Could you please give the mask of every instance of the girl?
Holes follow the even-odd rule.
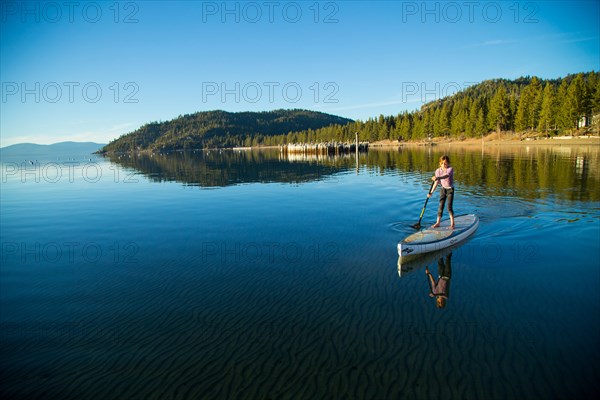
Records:
[[[445,155],[440,158],[439,164],[440,166],[435,172],[435,176],[431,177],[433,181],[435,181],[431,190],[428,194],[428,199],[433,194],[439,182],[441,185],[440,197],[436,223],[432,227],[439,227],[445,203],[447,199],[447,208],[450,219],[450,227],[454,228],[455,224],[454,223],[453,200],[454,195],[453,174],[453,169],[450,165],[450,161],[449,156]]]

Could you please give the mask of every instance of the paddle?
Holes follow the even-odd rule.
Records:
[[[419,220],[416,224],[410,225],[415,229],[419,229],[421,228],[421,224],[420,223],[425,211],[429,198],[429,196],[427,196],[423,207],[420,215]],[[433,181],[429,189],[428,194],[430,193],[435,183],[435,181]]]

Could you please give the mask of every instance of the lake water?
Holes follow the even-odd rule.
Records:
[[[600,392],[600,147],[438,147],[384,150],[338,158],[282,157],[277,150],[195,152],[100,158],[88,155],[38,158],[37,165],[23,159],[2,159],[1,222],[2,261],[0,287],[0,390],[3,398],[251,399],[532,398],[595,398]],[[480,218],[479,229],[467,242],[447,252],[399,264],[396,243],[414,231],[439,155],[449,154],[455,170],[455,213],[476,213]],[[439,261],[451,260],[450,294],[445,308],[438,308],[429,294],[426,266],[437,280]],[[434,223],[438,194],[429,201],[422,225]]]

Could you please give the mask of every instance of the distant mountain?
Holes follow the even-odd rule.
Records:
[[[111,142],[102,149],[102,153],[125,152],[140,150],[169,150],[245,146],[258,145],[266,138],[278,135],[285,135],[292,132],[317,129],[336,124],[345,125],[353,120],[323,113],[299,109],[289,110],[282,109],[265,112],[240,112],[234,113],[218,110],[184,115],[166,122],[152,122]]]
[[[40,158],[53,159],[59,157],[89,155],[97,151],[105,145],[103,144],[88,142],[75,142],[70,141],[66,142],[62,142],[49,145],[44,145],[29,143],[24,143],[16,144],[0,148],[0,158],[4,161],[17,158],[22,159],[33,159]]]

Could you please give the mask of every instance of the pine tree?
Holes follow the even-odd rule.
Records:
[[[578,123],[581,117],[586,115],[586,112],[589,108],[589,100],[582,74],[578,74],[569,85],[564,105],[565,110],[566,128],[569,129],[578,127]]]
[[[477,102],[474,101],[471,105],[469,112],[469,115],[466,128],[466,133],[468,137],[473,137],[477,134],[476,130],[478,111]]]
[[[593,129],[596,133],[600,133],[600,74],[596,73],[594,78],[590,83],[590,96],[591,100],[590,102],[591,106],[592,122]]]
[[[389,135],[389,127],[386,118],[381,114],[380,114],[378,123],[377,124],[378,126],[376,130],[377,134],[375,137],[375,140],[381,140],[388,139]]]
[[[528,113],[528,119],[527,128],[533,130],[538,126],[539,118],[539,114],[541,109],[542,103],[542,87],[538,78],[534,76],[529,86],[529,90],[531,99],[531,107]]]
[[[443,125],[441,117],[442,113],[442,111],[441,107],[436,107],[434,114],[434,121],[433,128],[435,137],[436,136],[441,136],[443,133]]]
[[[518,108],[518,97],[516,91],[513,90],[510,95],[509,98],[509,115],[507,125],[507,130],[511,131],[515,131],[515,125],[516,115]]]
[[[390,134],[389,132],[390,138],[391,140],[395,140],[399,138],[401,136],[400,133],[400,128],[402,120],[402,114],[398,114],[394,117],[393,128],[390,128]]]
[[[486,122],[486,117],[483,108],[480,108],[478,112],[477,122],[476,125],[475,134],[479,135],[480,133],[483,137],[486,133],[487,135]]]
[[[433,119],[432,117],[433,115],[429,108],[423,112],[423,131],[424,137],[428,137],[433,136]]]
[[[591,102],[590,100],[592,114],[595,115],[600,114],[600,73],[594,73],[594,78],[589,81],[590,94]]]
[[[399,139],[402,135],[401,132],[401,127],[404,116],[401,113],[397,114],[394,120],[394,130],[392,134],[391,132],[391,136],[395,139]]]
[[[543,96],[542,104],[540,112],[538,126],[538,130],[547,133],[550,129],[554,129],[556,125],[556,106],[555,93],[554,86],[550,83],[546,83],[544,88],[542,98]]]
[[[533,100],[528,85],[521,93],[518,104],[517,112],[515,118],[515,130],[519,132],[527,131],[528,125],[530,118],[530,111],[532,107]]]
[[[571,129],[570,122],[569,107],[567,103],[567,96],[569,85],[568,81],[565,79],[563,79],[558,89],[556,100],[556,116],[558,128],[562,130]]]
[[[499,86],[490,104],[490,110],[489,114],[490,122],[494,129],[498,132],[502,131],[507,129],[507,124],[509,116],[510,109],[509,108],[510,104],[506,94],[506,90],[504,86]]]
[[[412,118],[410,114],[406,114],[402,120],[400,127],[400,136],[402,136],[405,140],[410,139],[412,135],[411,128],[411,120]]]
[[[450,114],[450,108],[449,103],[447,100],[443,105],[441,110],[440,119],[440,124],[441,132],[440,132],[443,136],[448,135],[450,128],[450,120],[449,122]]]
[[[416,114],[413,119],[413,127],[412,131],[413,133],[412,137],[415,139],[424,139],[425,137],[424,127],[423,123],[423,119],[421,115],[417,114]]]
[[[465,115],[459,102],[455,102],[452,108],[451,117],[450,122],[451,120],[451,134],[454,136],[458,136],[464,132],[465,119]]]

